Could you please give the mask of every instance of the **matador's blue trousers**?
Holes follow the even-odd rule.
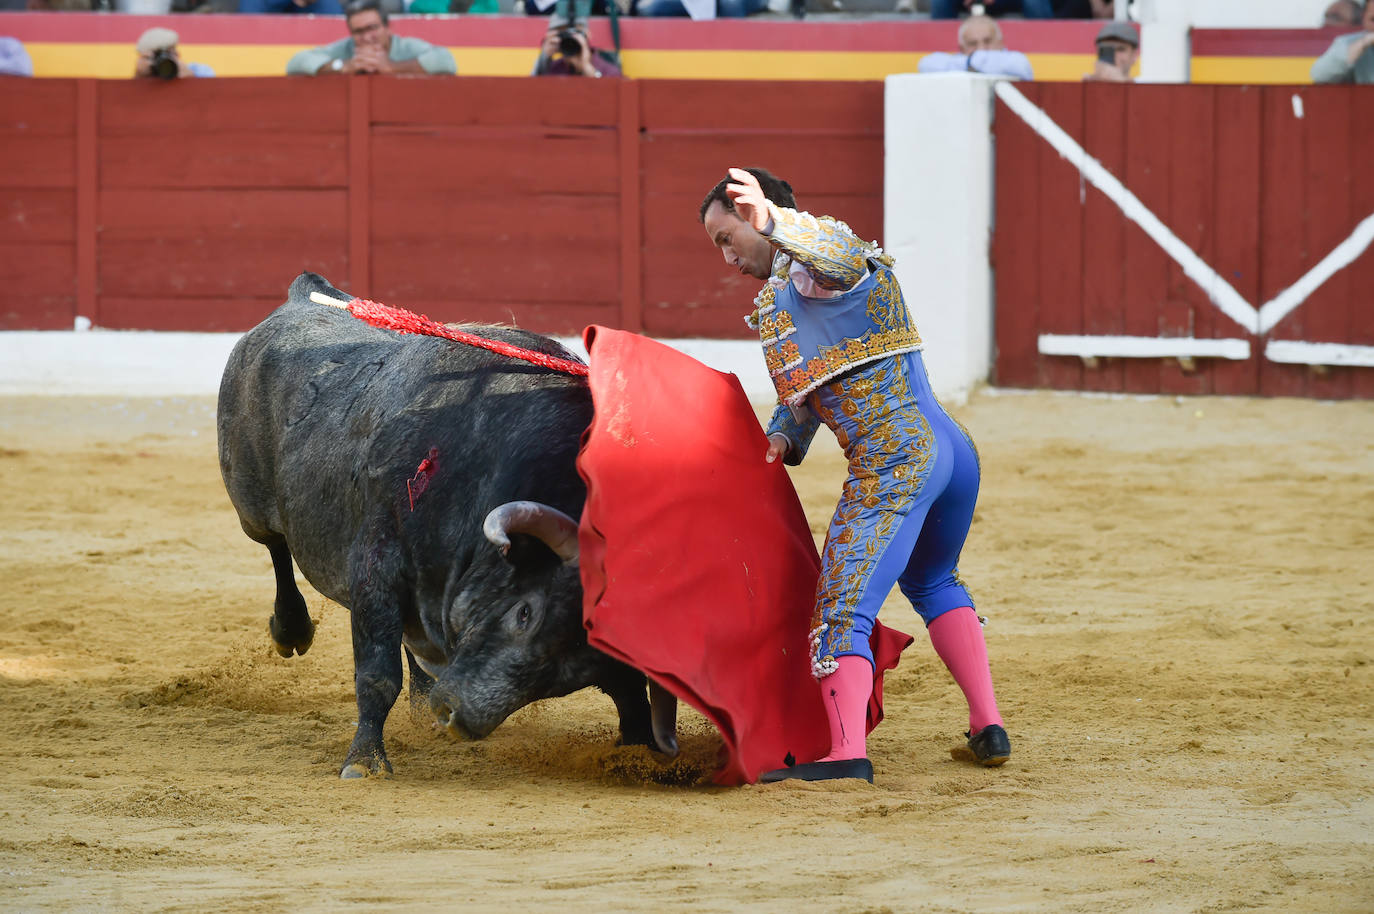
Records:
[[[835,434],[849,462],[849,472],[825,541],[813,626],[826,625],[818,637],[815,658],[818,676],[833,669],[835,656],[858,654],[873,662],[868,641],[879,609],[896,583],[927,625],[947,611],[974,603],[957,573],[958,559],[971,524],[980,481],[980,467],[976,450],[966,431],[948,415],[932,393],[920,351],[885,358],[858,368],[810,393],[808,403]]]

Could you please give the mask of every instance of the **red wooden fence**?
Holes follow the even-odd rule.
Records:
[[[435,319],[512,321],[540,332],[573,333],[593,321],[663,336],[742,337],[756,284],[725,269],[697,221],[698,202],[731,164],[765,165],[792,182],[804,207],[842,214],[865,237],[878,237],[882,226],[883,88],[876,82],[799,83],[458,78],[349,80],[251,79],[160,82],[72,80],[10,81],[0,100],[0,329],[70,329],[78,314],[103,327],[166,330],[244,330],[282,301],[287,285],[301,269],[315,270],[350,292],[426,312]]]
[[[1374,245],[1333,276],[1268,332],[1251,333],[1219,311],[1206,294],[1153,239],[1001,100],[996,109],[995,382],[1005,385],[1139,392],[1292,395],[1328,398],[1374,397],[1374,368],[1283,364],[1265,357],[1269,339],[1374,346]],[[1100,163],[1255,308],[1268,302],[1318,264],[1374,212],[1374,93],[1360,87],[1251,87],[1087,84],[1024,84],[1016,87]],[[1077,357],[1041,355],[1037,343],[1040,334],[1249,339],[1249,360],[1199,359],[1191,371],[1173,358],[1109,358],[1090,363]]]

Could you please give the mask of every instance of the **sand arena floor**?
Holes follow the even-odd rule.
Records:
[[[217,472],[211,399],[0,398],[0,720],[6,771],[0,782],[0,896],[7,910],[292,911],[384,910],[569,911],[1374,911],[1374,688],[1374,404],[1244,400],[1094,399],[1052,394],[982,394],[956,412],[981,444],[984,494],[961,569],[978,599],[1015,755],[1005,768],[985,771],[950,758],[964,724],[962,701],[922,634],[888,684],[888,718],[869,742],[878,784],[788,784],[727,790],[703,785],[717,744],[712,729],[692,711],[682,714],[683,758],[665,767],[643,750],[615,748],[611,701],[594,691],[526,708],[482,743],[449,742],[400,702],[387,727],[395,778],[342,783],[336,776],[354,721],[347,612],[306,591],[321,626],[310,654],[287,662],[272,653],[264,630],[273,590],[267,552],[241,535]],[[816,531],[823,530],[844,469],[832,439],[826,439],[794,476]],[[914,616],[894,598],[883,619],[914,632]]]

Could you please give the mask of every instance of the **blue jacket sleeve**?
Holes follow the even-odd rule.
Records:
[[[766,430],[766,435],[781,434],[789,440],[789,448],[783,459],[785,464],[793,466],[801,463],[820,424],[819,418],[808,409],[805,421],[798,422],[791,408],[784,404],[778,404]]]
[[[863,279],[871,260],[890,266],[893,260],[874,245],[862,240],[844,223],[830,217],[816,217],[811,214],[777,206],[769,201],[768,207],[772,223],[771,229],[764,233],[771,243],[804,267],[819,287],[834,291],[848,290]]]

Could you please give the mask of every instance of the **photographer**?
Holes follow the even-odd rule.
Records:
[[[539,56],[532,71],[534,76],[556,76],[619,77],[623,75],[619,67],[592,47],[584,25],[568,19],[556,17],[552,20],[542,43]]]
[[[1093,73],[1086,75],[1085,80],[1129,83],[1134,81],[1130,74],[1139,58],[1139,36],[1134,26],[1125,22],[1113,21],[1103,26],[1096,39],[1097,57]]]
[[[138,56],[134,78],[154,78],[166,80],[191,77],[214,77],[214,72],[209,66],[198,63],[181,61],[178,49],[179,36],[176,32],[166,28],[149,28],[141,35],[136,44]]]

